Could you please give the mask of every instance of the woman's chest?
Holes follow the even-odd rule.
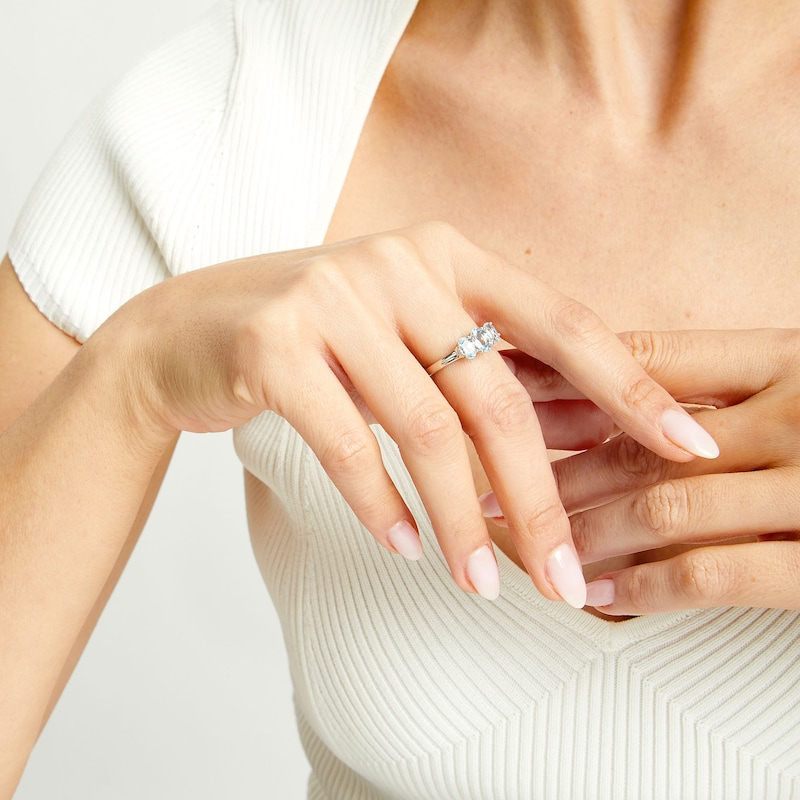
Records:
[[[528,268],[540,278],[590,306],[614,329],[800,327],[800,313],[794,295],[800,250],[800,195],[794,177],[800,174],[800,143],[792,141],[774,153],[769,135],[717,135],[712,142],[693,142],[688,134],[671,147],[645,148],[624,156],[602,144],[593,149],[586,133],[565,133],[559,142],[552,126],[506,137],[502,131],[473,130],[471,124],[420,131],[415,124],[383,115],[378,102],[367,122],[327,234],[331,241],[435,219],[450,222],[472,241]]]
[[[688,131],[667,146],[634,148],[629,152],[595,141],[586,131],[546,124],[526,130],[518,118],[508,128],[474,121],[423,121],[387,111],[379,96],[366,124],[327,234],[334,241],[436,219],[447,221],[475,243],[497,253],[595,310],[613,330],[785,327],[800,327],[800,312],[795,296],[800,254],[799,195],[792,176],[800,174],[800,144],[792,136],[777,152],[770,134],[714,129],[714,134]],[[513,560],[521,564],[506,531],[491,528],[492,539]],[[478,492],[488,489],[488,482],[473,451],[473,471]],[[587,578],[602,573],[609,566],[604,561],[587,569]]]

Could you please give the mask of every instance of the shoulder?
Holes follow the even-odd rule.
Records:
[[[123,162],[145,153],[149,161],[170,161],[207,120],[223,113],[228,101],[232,78],[235,72],[240,50],[236,29],[236,3],[229,0],[217,4],[194,25],[147,55],[104,95],[100,97],[87,116],[94,119],[96,134],[101,137],[106,148]]]

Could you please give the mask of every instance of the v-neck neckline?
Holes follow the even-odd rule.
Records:
[[[583,610],[573,608],[566,603],[550,601],[539,593],[528,574],[515,563],[500,548],[495,547],[501,579],[501,597],[510,602],[534,607],[539,611],[548,615],[566,628],[591,640],[604,649],[616,650],[651,637],[688,619],[704,613],[706,609],[695,609],[646,615],[620,621],[604,620]]]

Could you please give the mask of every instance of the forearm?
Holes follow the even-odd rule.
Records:
[[[101,348],[87,346],[28,410],[0,439],[0,690],[0,797],[11,796],[57,687],[87,623],[121,560],[132,530],[136,530],[155,473],[175,434],[156,424],[137,403],[119,361],[103,363]]]

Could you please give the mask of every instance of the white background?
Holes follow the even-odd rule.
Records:
[[[279,625],[249,548],[243,504],[242,477],[228,436],[184,436],[149,524],[79,666],[30,761],[15,800],[153,800],[187,798],[194,800],[297,800],[304,797],[308,768],[300,747],[291,706],[291,689]],[[84,106],[150,49],[191,22],[212,4],[209,0],[140,0],[133,4],[101,0],[0,0],[0,249],[4,250],[13,222],[35,178]]]

